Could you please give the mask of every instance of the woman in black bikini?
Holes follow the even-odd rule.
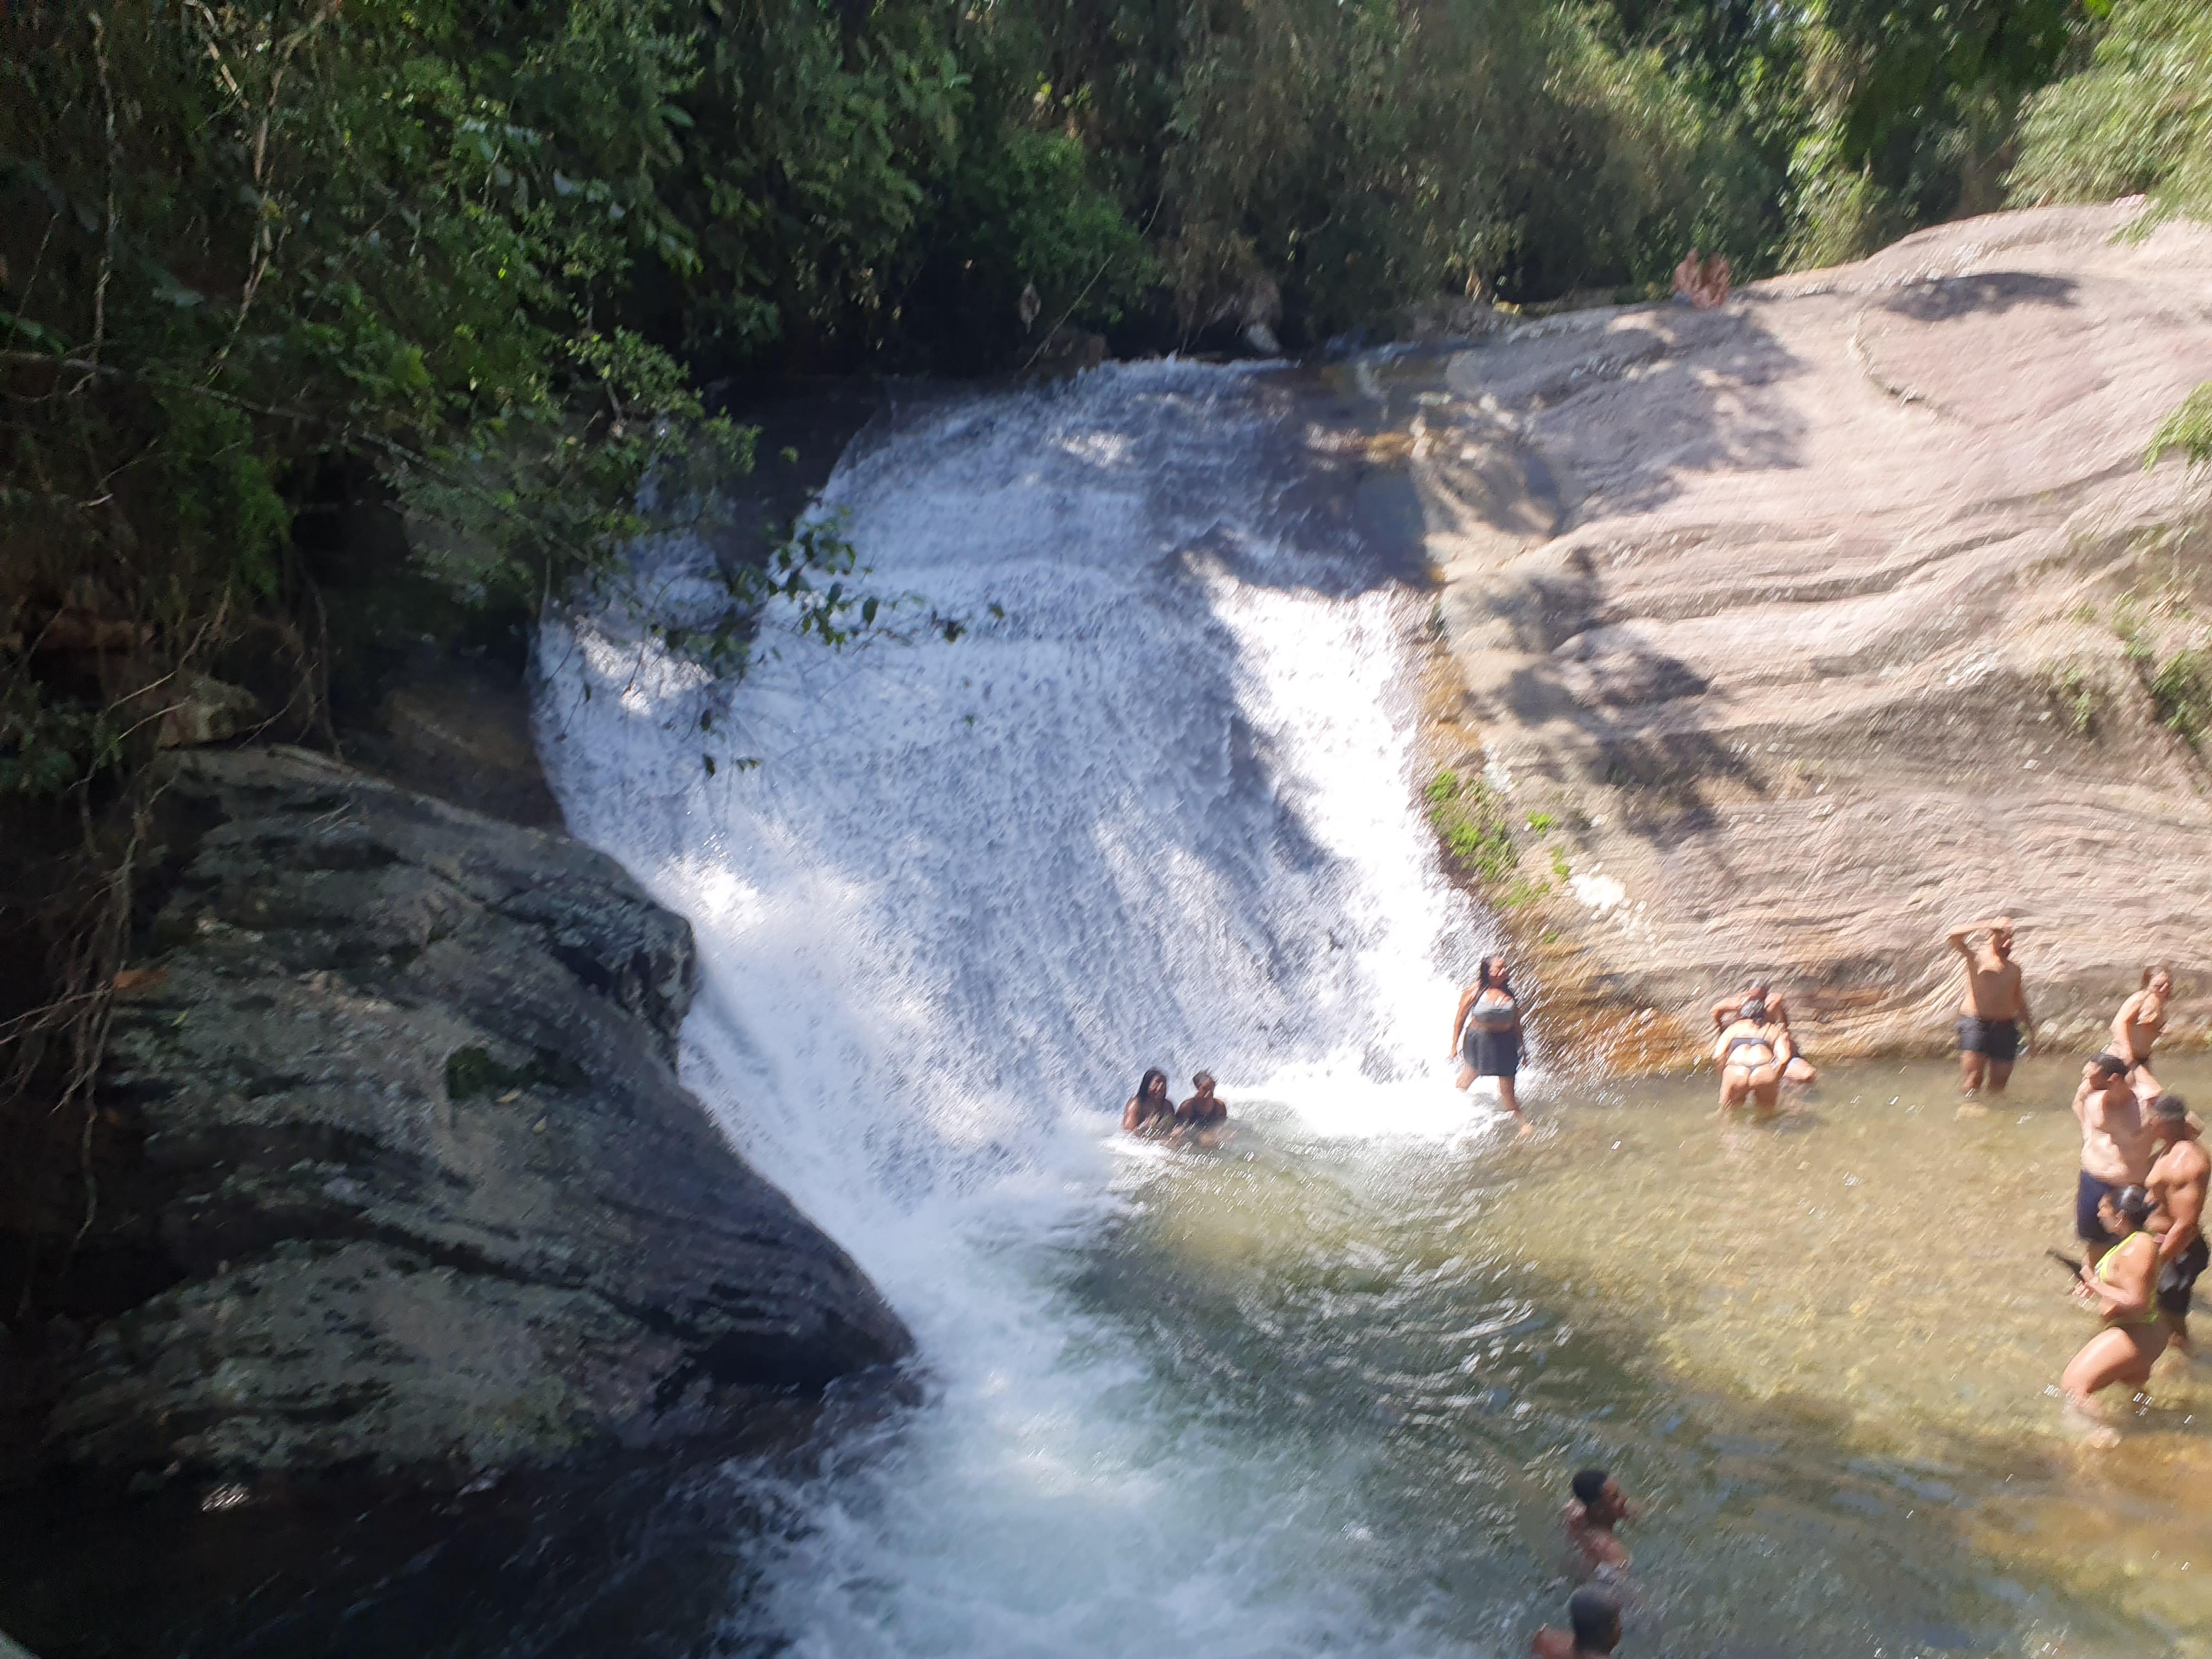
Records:
[[[1126,1103],[1121,1126],[1124,1132],[1148,1139],[1166,1136],[1175,1127],[1175,1107],[1169,1097],[1167,1074],[1157,1067],[1144,1072],[1137,1093]]]
[[[1465,1091],[1480,1077],[1496,1078],[1501,1106],[1521,1122],[1522,1133],[1532,1129],[1518,1107],[1516,1084],[1522,1035],[1520,1007],[1512,988],[1506,957],[1498,955],[1486,958],[1480,967],[1477,982],[1462,992],[1455,1019],[1452,1037],[1454,1056],[1462,1063],[1455,1086]]]
[[[1782,1076],[1794,1053],[1786,1026],[1770,1021],[1765,1002],[1755,999],[1747,1000],[1738,1011],[1737,1018],[1720,1032],[1713,1054],[1721,1068],[1720,1111],[1724,1114],[1748,1101],[1761,1118],[1775,1112]]]

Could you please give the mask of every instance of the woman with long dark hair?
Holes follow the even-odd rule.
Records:
[[[1522,1009],[1511,985],[1509,963],[1504,955],[1492,955],[1482,961],[1475,984],[1462,991],[1452,1031],[1453,1055],[1462,1065],[1455,1086],[1468,1090],[1479,1077],[1495,1078],[1504,1109],[1520,1121],[1522,1133],[1532,1127],[1520,1111],[1515,1086],[1522,1037]]]
[[[1142,1075],[1137,1093],[1126,1103],[1121,1126],[1124,1132],[1146,1138],[1164,1137],[1174,1130],[1176,1109],[1169,1095],[1167,1074],[1158,1067],[1147,1069]]]
[[[2158,1240],[2145,1229],[2154,1205],[2143,1186],[2132,1185],[2105,1194],[2099,1201],[2099,1219],[2117,1241],[2095,1263],[2079,1266],[2073,1294],[2097,1308],[2103,1325],[2067,1365],[2059,1383],[2071,1415],[2089,1427],[2093,1443],[2109,1447],[2119,1438],[2093,1398],[2100,1390],[2118,1382],[2139,1389],[2172,1337],[2172,1328],[2156,1300],[2160,1268]]]

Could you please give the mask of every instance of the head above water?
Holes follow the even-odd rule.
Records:
[[[1480,967],[1477,988],[1478,992],[1493,988],[1511,993],[1510,969],[1506,957],[1501,953],[1485,957]]]
[[[1621,1615],[1620,1604],[1611,1595],[1592,1585],[1575,1591],[1569,1602],[1569,1624],[1577,1650],[1599,1653],[1611,1653],[1620,1638]]]
[[[1211,1095],[1216,1085],[1216,1079],[1210,1073],[1201,1070],[1194,1074],[1192,1079],[1194,1086],[1201,1096]]]
[[[2095,1084],[2108,1085],[2114,1079],[2124,1077],[2129,1070],[2129,1061],[2107,1051],[2096,1054],[2085,1063],[2083,1077]]]
[[[2191,1117],[2185,1100],[2180,1096],[2168,1092],[2154,1097],[2146,1106],[2146,1114],[2163,1135],[2172,1138],[2191,1139],[2200,1133],[2201,1126]]]
[[[2123,1237],[2142,1230],[2155,1206],[2143,1186],[2133,1185],[2106,1194],[2100,1201],[2099,1211],[2108,1229]]]
[[[2001,915],[1994,919],[1991,927],[1990,939],[1992,949],[2000,958],[2008,957],[2014,939],[2015,924],[2009,915]]]
[[[2171,995],[2172,981],[2170,971],[2162,966],[2153,966],[2143,969],[2141,981],[2141,988],[2151,991],[2161,997]]]
[[[1768,1008],[1762,996],[1751,996],[1741,1006],[1738,1012],[1738,1019],[1757,1024],[1765,1024],[1768,1018]]]
[[[1146,1100],[1166,1099],[1169,1079],[1164,1070],[1155,1067],[1149,1068],[1143,1073],[1138,1092],[1139,1098]]]
[[[1621,1491],[1607,1469],[1590,1468],[1577,1472],[1570,1484],[1574,1498],[1583,1505],[1585,1521],[1605,1526],[1620,1517],[1622,1502]]]

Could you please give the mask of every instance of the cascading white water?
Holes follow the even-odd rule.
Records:
[[[1153,1364],[1067,1293],[1085,1242],[1177,1155],[1122,1146],[1112,1130],[1143,1066],[1213,1071],[1262,1144],[1464,1132],[1489,1118],[1451,1091],[1442,1051],[1455,981],[1479,944],[1477,918],[1441,878],[1412,799],[1414,636],[1421,610],[1332,514],[1297,507],[1299,450],[1280,439],[1264,374],[1174,364],[1098,371],[1070,387],[945,401],[910,412],[845,460],[823,497],[884,590],[975,624],[964,639],[836,652],[788,638],[734,687],[670,658],[621,615],[547,629],[540,744],[574,830],[612,854],[697,930],[704,981],[684,1034],[684,1074],[747,1157],[852,1252],[917,1332],[929,1401],[890,1444],[798,1496],[808,1522],[771,1565],[766,1620],[810,1654],[1460,1652],[1425,1598],[1379,1569],[1363,1583],[1362,1439],[1270,1433],[1159,1382]],[[681,544],[650,550],[652,603],[676,617],[699,598],[706,553]]]

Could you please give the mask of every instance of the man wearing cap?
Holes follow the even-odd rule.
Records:
[[[2130,1186],[2145,1184],[2156,1149],[2144,1109],[2130,1083],[2128,1061],[2108,1053],[2100,1053],[2085,1063],[2072,1106],[2082,1131],[2081,1170],[2077,1185],[2076,1231],[2094,1266],[2117,1241],[2099,1215],[2099,1201]]]
[[[2212,1255],[2200,1229],[2212,1163],[2199,1141],[2202,1127],[2178,1094],[2160,1093],[2144,1109],[2160,1149],[2144,1183],[2155,1206],[2148,1225],[2159,1237],[2158,1306],[2172,1324],[2172,1342],[2188,1352],[2186,1321],[2194,1285]]]

